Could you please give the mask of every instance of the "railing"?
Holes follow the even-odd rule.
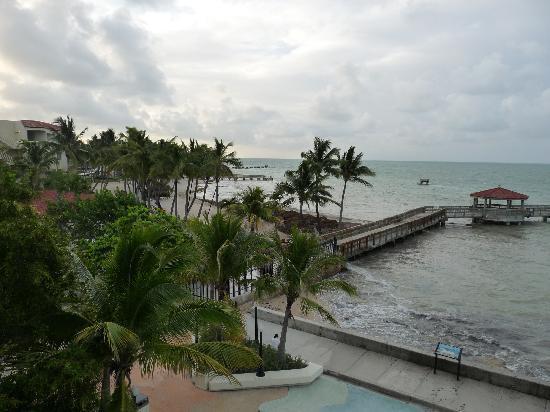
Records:
[[[229,280],[226,292],[232,300],[233,299],[239,296],[253,293],[255,289],[252,281],[256,279],[261,275],[274,273],[274,268],[272,262],[259,267],[251,268],[242,274],[242,278]],[[203,299],[218,300],[220,293],[219,289],[214,284],[207,284],[197,281],[190,283],[190,288],[194,296]]]
[[[426,216],[422,216],[417,219],[401,223],[395,226],[395,222],[390,223],[386,228],[383,227],[369,230],[364,232],[364,236],[360,237],[349,238],[341,242],[337,246],[338,252],[342,254],[345,258],[350,258],[397,240],[423,230],[427,228],[438,224],[446,220],[446,213],[445,209],[435,209]]]
[[[418,207],[420,208],[413,209],[400,214],[376,221],[358,225],[326,234],[322,235],[320,239],[327,240],[334,238],[340,239],[376,229],[393,224],[397,223],[413,216],[426,212],[426,207]]]
[[[452,218],[468,218],[494,216],[504,216],[542,217],[550,216],[550,205],[534,205],[516,206],[509,208],[503,205],[500,207],[488,207],[484,208],[482,204],[476,207],[472,206],[426,206],[425,209],[428,212],[443,209],[447,211],[447,217]]]

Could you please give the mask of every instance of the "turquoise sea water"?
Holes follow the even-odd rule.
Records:
[[[439,340],[464,347],[464,358],[503,366],[522,374],[550,380],[550,223],[535,221],[518,226],[469,225],[467,221],[456,220],[441,229],[432,230],[403,242],[394,247],[375,251],[349,265],[350,271],[341,275],[359,288],[359,297],[331,296],[326,297],[342,326],[430,351]],[[500,185],[529,195],[529,204],[550,204],[550,165],[372,161],[367,164],[378,173],[371,180],[373,187],[368,189],[355,184],[348,188],[344,215],[355,219],[375,220],[422,205],[466,205],[470,203],[469,193]],[[244,165],[269,165],[267,169],[242,170],[238,173],[273,175],[274,182],[225,182],[221,192],[226,196],[251,184],[262,186],[269,192],[287,169],[296,167],[298,160],[265,159],[244,159]],[[419,177],[430,177],[430,186],[418,186]],[[322,212],[337,215],[337,206],[328,206]],[[339,198],[341,183],[334,180],[335,197]]]

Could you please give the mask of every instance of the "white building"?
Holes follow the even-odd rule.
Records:
[[[11,148],[16,148],[21,140],[36,141],[54,141],[56,133],[59,131],[59,126],[53,124],[40,121],[30,120],[22,120],[16,121],[4,120],[0,120],[0,144],[4,144]],[[67,158],[64,152],[58,155],[58,164],[54,166],[67,171],[68,165]]]

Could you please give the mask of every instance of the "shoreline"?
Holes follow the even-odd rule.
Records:
[[[479,343],[481,352],[493,352],[490,354],[468,355],[481,364],[507,371],[515,371],[516,366],[514,359],[520,362],[528,362],[526,368],[536,367],[544,368],[532,361],[522,359],[522,355],[528,357],[535,353],[523,351],[518,355],[509,354],[504,357],[497,357],[498,349],[493,350]],[[269,309],[278,310],[284,305],[281,297],[273,297],[273,298],[261,300],[258,304]],[[315,321],[325,323],[320,317],[315,314],[304,315],[299,309],[299,305],[295,304],[293,308],[293,312],[296,316],[301,317]],[[400,342],[404,340],[396,339],[389,329],[385,333],[379,329],[376,335],[395,342]],[[179,202],[178,210],[181,217],[184,202],[183,192],[179,190],[178,202]],[[161,203],[168,212],[171,204],[171,199],[167,198],[162,198]],[[196,217],[200,200],[198,198],[189,216]],[[259,232],[268,233],[273,230],[273,225],[263,225]],[[541,379],[548,380],[541,377],[535,368],[533,373],[523,373],[524,376],[537,376]],[[357,329],[350,326],[345,329],[359,333],[366,333],[361,329]],[[204,206],[204,210],[213,210],[214,204],[207,200],[209,204]],[[415,345],[413,346],[424,350],[428,345]],[[321,297],[319,301],[326,306],[328,302]],[[322,213],[322,215],[334,219],[334,215]],[[314,216],[307,208],[304,213]],[[112,190],[111,181],[107,188]],[[468,344],[475,346],[475,342],[469,342]],[[119,182],[119,188],[122,188],[122,182]],[[390,314],[389,323],[393,322]],[[478,324],[483,329],[483,323]],[[294,208],[287,208],[291,210],[297,210]],[[420,331],[424,330],[420,327]],[[369,318],[366,318],[367,323]],[[508,355],[508,360],[505,359]],[[364,290],[369,293],[367,289]],[[339,315],[337,311],[335,314]],[[428,329],[427,333],[430,333]],[[522,368],[519,369],[527,370]],[[348,220],[353,221],[353,219]]]

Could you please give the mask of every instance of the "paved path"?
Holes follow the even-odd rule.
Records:
[[[454,375],[439,370],[435,376],[431,368],[415,364],[289,328],[287,342],[287,352],[324,366],[325,372],[336,376],[405,400],[418,402],[441,410],[483,412],[488,411],[509,412],[550,412],[550,401],[486,383],[466,378],[457,381]],[[263,333],[265,342],[269,343],[275,333],[280,333],[281,326],[276,324],[259,320],[259,326]],[[246,314],[248,336],[254,338],[254,321],[252,315]]]

